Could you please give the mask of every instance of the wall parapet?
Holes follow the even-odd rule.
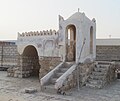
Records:
[[[58,33],[58,31],[50,29],[48,32],[48,30],[44,31],[46,30],[41,31],[37,31],[23,32],[22,34],[18,32],[18,37],[27,37],[34,36],[38,36],[51,35],[57,35]]]

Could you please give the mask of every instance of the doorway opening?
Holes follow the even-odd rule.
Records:
[[[28,72],[28,76],[32,76],[39,77],[39,68],[40,70],[39,58],[38,53],[35,47],[31,45],[30,45],[26,47],[23,52],[22,57],[22,68],[23,70]]]
[[[70,62],[75,61],[76,55],[76,27],[73,25],[68,25],[66,28],[66,61]]]

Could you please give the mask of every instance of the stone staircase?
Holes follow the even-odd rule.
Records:
[[[57,70],[54,74],[50,79],[49,82],[46,83],[43,87],[45,92],[54,93],[56,93],[57,92],[55,88],[55,84],[57,79],[63,75],[74,63],[75,62],[65,62],[63,66]]]
[[[110,64],[109,62],[97,62],[91,74],[88,79],[88,82],[86,84],[87,87],[94,88],[99,88],[99,89],[104,87],[107,83],[107,78],[108,80],[107,75],[109,70]]]

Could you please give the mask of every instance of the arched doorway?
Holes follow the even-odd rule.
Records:
[[[93,27],[91,25],[90,30],[90,54],[93,54]]]
[[[76,55],[76,27],[73,25],[68,25],[66,28],[66,61],[75,61]]]
[[[31,76],[35,76],[39,77],[39,71],[40,67],[38,54],[36,48],[34,46],[30,45],[26,47],[23,52],[22,57],[22,61],[23,59],[22,64],[22,68],[23,70],[28,72],[28,77]]]

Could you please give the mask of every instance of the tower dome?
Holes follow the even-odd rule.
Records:
[[[82,15],[82,13],[78,12],[75,13],[67,19],[71,20],[76,19],[80,19]]]

